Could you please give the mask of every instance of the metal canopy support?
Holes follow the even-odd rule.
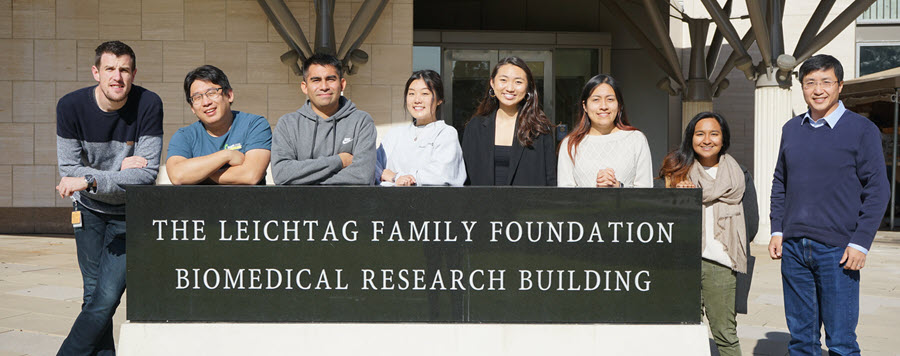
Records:
[[[817,35],[810,42],[807,46],[801,49],[798,45],[798,50],[794,52],[800,55],[795,55],[796,63],[801,63],[810,57],[832,40],[851,23],[872,5],[876,0],[855,0],[825,28]]]
[[[771,59],[774,64],[777,57],[785,52],[784,47],[784,42],[783,29],[782,25],[785,0],[770,0],[773,2],[768,6],[769,10],[769,23],[770,27],[769,32],[772,58]]]
[[[752,29],[755,34],[757,44],[766,67],[772,67],[772,58],[770,38],[768,31],[768,27],[765,20],[765,12],[761,6],[760,0],[746,0],[749,15],[750,15]]]
[[[684,80],[679,71],[680,66],[672,67],[653,42],[647,36],[640,27],[636,25],[629,15],[613,0],[601,0],[614,17],[621,19],[629,32],[640,44],[649,55],[652,60],[671,78],[677,81],[682,88],[686,86]]]
[[[315,0],[316,19],[315,52],[335,55],[336,51],[334,20],[334,16],[335,0]]]
[[[818,32],[827,16],[834,4],[836,0],[821,0],[803,31],[794,50],[793,56],[797,57],[801,49],[806,48]]]
[[[676,78],[683,87],[685,82],[683,75],[680,70],[680,66],[676,52],[668,34],[668,30],[664,25],[663,20],[654,0],[643,0],[643,3],[648,16],[656,34],[663,48],[663,53],[669,64],[677,76]]]
[[[706,58],[706,68],[707,72],[706,75],[710,79],[720,52],[722,43],[724,36],[724,30],[717,23],[717,30],[713,37],[709,47]],[[724,6],[724,14],[726,18],[731,17],[733,0],[727,0]]]
[[[725,75],[733,69],[736,63],[741,63],[738,68],[743,71],[748,79],[755,78],[755,74],[752,68],[752,62],[747,51],[754,41],[749,36],[750,31],[742,38],[738,39],[737,33],[730,21],[725,10],[722,9],[715,0],[701,0],[716,24],[718,33],[722,33],[732,47],[733,51],[726,62],[722,71],[711,87],[716,88],[721,84],[724,79]],[[709,65],[710,60],[707,57],[707,70],[710,76],[714,66]],[[729,9],[727,12],[730,12],[730,0],[726,5]]]
[[[358,48],[371,31],[389,0],[365,0],[360,7],[350,25],[341,44],[340,50],[336,50],[334,19],[335,0],[315,0],[316,22],[315,52],[311,49],[308,41],[289,8],[285,5],[284,0],[257,0],[270,22],[291,50],[281,56],[281,61],[290,67],[297,76],[302,75],[299,64],[304,61],[315,53],[324,53],[334,55],[343,62],[345,70],[351,75],[356,73],[359,65],[368,62],[368,54]]]
[[[292,66],[296,74],[300,75],[297,61],[303,61],[313,54],[308,41],[304,35],[300,26],[289,9],[288,9],[283,0],[258,0],[258,2],[269,20],[270,20],[278,33],[294,53],[289,52],[282,56],[282,61]]]
[[[723,34],[725,38],[734,50],[742,56],[749,56],[746,50],[742,45],[742,42],[724,10],[721,8],[715,0],[702,0],[702,2],[716,24],[718,31]]]
[[[374,27],[377,21],[389,0],[365,0],[360,7],[350,24],[339,49],[337,53],[339,58],[343,59],[359,47]]]
[[[706,79],[705,73],[706,71],[706,62],[704,59],[705,41],[707,37],[709,26],[709,21],[704,19],[687,19],[688,26],[691,40],[691,50],[689,70],[689,79]]]
[[[712,93],[710,83],[706,75],[707,69],[704,57],[705,41],[707,37],[709,25],[709,20],[703,19],[686,19],[690,31],[691,45],[689,72],[685,93],[684,100],[689,101],[712,101]]]
[[[728,73],[736,66],[744,72],[746,78],[751,81],[756,79],[756,75],[752,68],[752,62],[746,59],[750,57],[741,57],[739,53],[735,51],[728,58],[713,83],[714,88],[719,86],[721,82],[723,82]],[[749,29],[741,39],[741,44],[745,50],[749,49],[755,41],[755,37],[753,35],[752,29]],[[741,63],[738,64],[738,58],[743,58]]]

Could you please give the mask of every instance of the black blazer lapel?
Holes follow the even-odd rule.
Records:
[[[519,142],[516,135],[520,121],[517,116],[515,127],[514,135],[512,145],[509,170],[506,185],[512,185],[512,182],[517,172],[518,165],[522,157],[524,152],[524,148]]]
[[[494,111],[492,115],[489,115],[483,118],[482,125],[484,129],[481,139],[487,151],[486,159],[483,165],[483,169],[487,172],[487,185],[494,185],[495,177],[494,161],[495,149],[494,144],[496,111]]]

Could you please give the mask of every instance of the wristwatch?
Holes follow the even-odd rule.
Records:
[[[85,181],[87,185],[87,190],[92,193],[95,193],[97,189],[97,185],[96,180],[93,175],[88,174],[84,176]]]

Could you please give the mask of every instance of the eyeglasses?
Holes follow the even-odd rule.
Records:
[[[220,88],[212,88],[202,93],[197,93],[189,97],[192,105],[199,103],[205,95],[210,101],[217,100],[221,96],[224,88],[218,87]]]
[[[824,89],[831,89],[838,83],[835,81],[826,80],[819,82],[811,80],[803,83],[803,89],[813,89],[819,86],[820,86]]]

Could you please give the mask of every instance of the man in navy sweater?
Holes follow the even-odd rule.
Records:
[[[798,74],[809,111],[790,120],[784,125],[771,195],[771,220],[772,236],[768,249],[772,259],[782,259],[782,273],[786,321],[791,334],[789,349],[791,355],[821,355],[820,330],[824,323],[829,353],[833,355],[859,355],[860,351],[855,332],[858,320],[860,270],[865,266],[866,256],[883,217],[890,194],[879,129],[866,118],[845,109],[839,98],[843,82],[843,70],[839,61],[830,55],[816,55],[802,64]]]
[[[57,355],[115,355],[112,318],[124,292],[126,283],[125,220],[126,200],[124,186],[134,184],[153,184],[158,174],[162,143],[163,106],[159,96],[148,90],[132,84],[136,69],[135,54],[129,46],[119,41],[107,41],[97,47],[92,72],[97,85],[77,90],[62,97],[57,104],[57,146],[59,173],[62,178],[56,188],[61,197],[72,197],[75,202],[72,216],[78,261],[83,280],[83,304],[80,312]]]

